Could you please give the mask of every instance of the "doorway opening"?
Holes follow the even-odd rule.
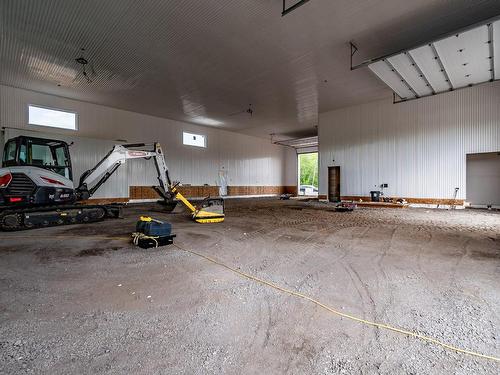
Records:
[[[340,166],[329,166],[328,169],[328,202],[341,202],[340,187]]]
[[[297,155],[298,161],[298,191],[299,195],[304,196],[318,196],[318,152],[312,152],[310,153],[301,153]]]
[[[484,208],[500,208],[500,152],[467,154],[466,159],[466,200],[471,207]]]

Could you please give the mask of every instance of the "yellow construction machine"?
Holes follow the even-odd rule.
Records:
[[[178,200],[179,200],[192,212],[192,217],[196,222],[201,223],[216,223],[223,222],[225,217],[224,212],[224,200],[221,198],[206,198],[196,207],[183,196],[177,189],[178,183],[171,186],[170,190]]]

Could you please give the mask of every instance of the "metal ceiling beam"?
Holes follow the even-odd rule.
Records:
[[[314,136],[312,137],[300,138],[285,140],[278,141],[274,141],[272,140],[273,145],[274,144],[291,147],[296,149],[298,148],[317,147],[319,142],[318,141],[318,136]]]
[[[448,82],[450,89],[450,90],[454,90],[454,88],[449,76],[448,72],[447,72],[443,63],[440,57],[439,56],[437,49],[435,47],[434,43],[430,43],[429,45],[435,55],[435,57],[446,79],[446,82]]]
[[[420,76],[424,81],[428,87],[432,90],[432,95],[436,94],[436,91],[430,82],[421,69],[418,65],[413,58],[410,53],[405,53],[408,58],[413,66],[414,66]]]
[[[301,0],[296,3],[293,5],[287,8],[286,5],[286,0],[283,0],[283,4],[282,17],[296,9],[301,6],[308,2],[310,0]]]
[[[405,79],[395,67],[391,64],[389,60],[383,60],[388,66],[399,78],[408,88],[415,96],[417,98],[419,98],[420,97],[418,93],[416,91]]]
[[[494,50],[494,43],[493,28],[493,24],[492,22],[488,24],[488,32],[489,40],[488,39],[489,46],[490,56],[491,76],[491,81],[495,81],[495,71]]]

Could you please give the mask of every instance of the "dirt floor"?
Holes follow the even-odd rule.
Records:
[[[0,234],[0,374],[32,373],[55,374],[222,374],[499,374],[500,363],[450,351],[434,344],[339,317],[306,300],[294,297],[240,276],[223,267],[172,246],[146,250],[132,247],[128,238],[140,213],[172,221],[178,246],[210,256],[237,269],[307,295],[345,313],[411,330],[462,348],[500,357],[500,212],[469,210],[383,209],[360,209],[350,213],[335,213],[329,204],[271,200],[227,200],[225,223],[204,225],[191,222],[186,213],[164,214],[155,206],[128,206],[124,220]]]

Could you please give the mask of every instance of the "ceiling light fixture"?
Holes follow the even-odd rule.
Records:
[[[500,18],[496,18],[479,24],[473,25],[420,46],[378,58],[368,60],[353,67],[352,60],[358,49],[351,41],[351,70],[366,66],[388,86],[393,90],[395,103],[455,90],[500,79]]]

